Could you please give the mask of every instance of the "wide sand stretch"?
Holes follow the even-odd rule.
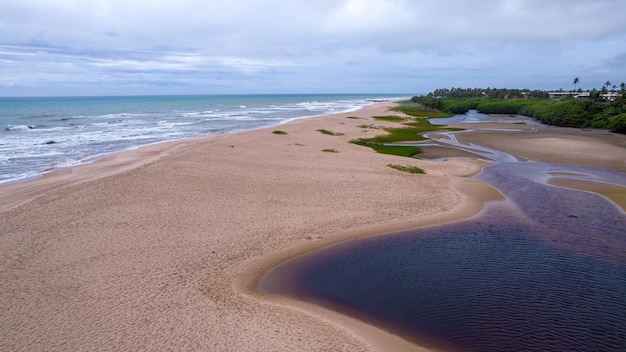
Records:
[[[387,114],[392,103],[379,103],[356,112],[303,119],[273,128],[156,145],[121,154],[84,166],[59,171],[31,181],[0,187],[0,309],[0,351],[114,351],[139,350],[206,351],[318,351],[417,350],[421,349],[381,330],[318,307],[259,292],[255,287],[263,271],[291,256],[351,237],[377,234],[466,217],[479,211],[483,200],[495,197],[493,190],[468,177],[479,171],[481,164],[464,158],[435,162],[377,154],[368,148],[348,143],[351,139],[381,134],[379,127],[391,123],[372,120],[371,116]],[[425,175],[410,174],[390,168],[387,164],[418,166],[426,171]],[[321,134],[320,129],[332,131],[335,135]],[[278,129],[287,134],[273,134]]]

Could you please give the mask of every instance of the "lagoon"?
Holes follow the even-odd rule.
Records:
[[[626,188],[626,174],[599,168],[525,160],[503,152],[473,145],[482,157],[494,161],[476,177],[499,191],[507,200],[488,203],[483,211],[475,217],[454,223],[347,241],[293,259],[271,269],[261,282],[261,288],[268,292],[318,304],[371,323],[425,346],[452,351],[624,351],[626,342],[626,212],[615,203],[596,193],[554,186],[549,182],[563,179],[580,180]],[[442,142],[458,141],[448,135],[441,138]]]

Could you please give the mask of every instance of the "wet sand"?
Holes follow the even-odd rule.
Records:
[[[121,154],[87,165],[60,171],[32,181],[0,187],[0,220],[2,285],[0,303],[5,314],[0,323],[0,350],[79,350],[102,351],[134,350],[273,351],[315,351],[424,350],[367,324],[312,305],[258,292],[258,278],[270,267],[296,255],[353,237],[385,233],[464,218],[479,212],[485,200],[499,198],[498,193],[473,178],[483,164],[464,158],[435,162],[377,154],[370,149],[348,143],[351,139],[381,134],[380,129],[363,127],[367,125],[390,126],[394,123],[377,121],[370,117],[387,113],[391,103],[380,103],[355,112],[304,119],[273,128],[156,145]],[[615,158],[624,157],[624,137],[599,133],[590,143],[609,158],[604,163],[620,167]],[[520,151],[543,155],[530,133],[491,139],[489,132],[465,135],[510,147],[512,137],[520,141]],[[571,139],[588,141],[575,136],[560,137],[556,128],[550,138],[550,152],[570,152]],[[393,163],[421,167],[426,175],[408,174],[386,166]],[[597,155],[587,154],[574,159],[596,164]],[[324,135],[317,130],[327,129],[338,135]],[[276,129],[287,134],[273,134]],[[529,137],[533,142],[523,143]]]
[[[457,134],[458,140],[464,143],[472,143],[506,152],[521,158],[530,160],[578,165],[589,166],[604,168],[624,173],[626,172],[626,136],[603,130],[597,130],[548,126],[509,124],[499,124],[480,124],[450,125],[450,127],[459,127],[469,129],[480,129],[474,132],[466,132]],[[510,130],[496,130],[503,128]]]
[[[475,144],[503,151],[514,155],[522,160],[556,163],[594,167],[626,173],[626,136],[603,130],[571,128],[563,128],[551,126],[522,125],[514,124],[499,124],[477,124],[449,125],[472,130],[456,134],[458,141],[467,144]],[[626,212],[626,189],[617,185],[588,180],[576,179],[576,175],[553,175],[547,182],[552,185],[597,193],[609,199]],[[430,149],[422,155],[430,158]],[[433,154],[436,158],[446,156]]]
[[[611,184],[582,180],[563,178],[553,178],[548,181],[549,184],[562,187],[586,191],[597,193],[609,199],[621,208],[626,213],[626,188]]]

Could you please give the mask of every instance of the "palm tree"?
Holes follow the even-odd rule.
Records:
[[[607,89],[608,91],[608,89],[611,85],[612,83],[610,81],[606,81],[604,85],[605,85]]]
[[[621,90],[622,92],[626,91],[626,83],[622,82],[620,85]]]
[[[579,77],[576,77],[573,81],[574,89],[574,93],[576,90],[577,84],[579,84],[580,80],[579,81]]]

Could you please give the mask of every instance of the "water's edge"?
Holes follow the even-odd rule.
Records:
[[[373,323],[423,345],[459,351],[529,351],[562,350],[579,351],[596,350],[619,351],[626,343],[626,334],[621,330],[626,324],[626,243],[626,214],[613,203],[596,194],[547,185],[550,178],[565,175],[626,187],[626,175],[606,170],[579,166],[521,161],[512,155],[472,145],[482,156],[497,162],[484,168],[477,178],[499,190],[508,200],[488,204],[479,216],[459,222],[383,236],[352,240],[294,258],[271,269],[261,280],[259,288],[264,291],[315,303]],[[441,141],[458,143],[451,133]]]

